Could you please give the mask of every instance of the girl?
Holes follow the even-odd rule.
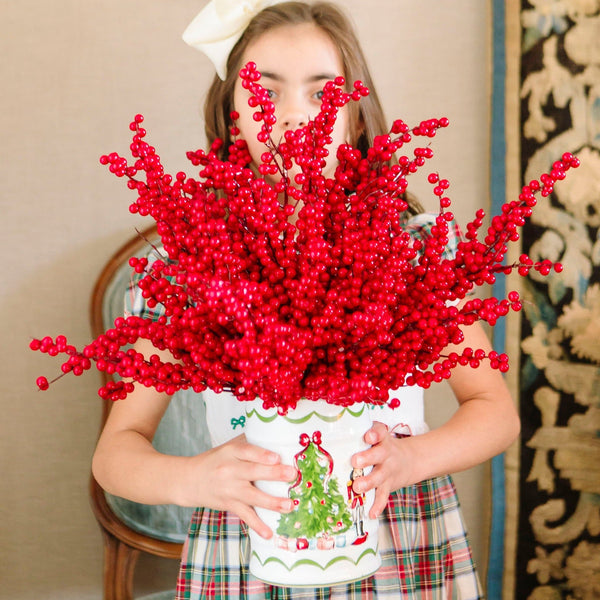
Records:
[[[253,578],[248,571],[247,526],[267,538],[273,534],[252,509],[253,505],[284,513],[293,510],[290,499],[269,496],[252,485],[255,480],[294,481],[296,469],[281,464],[278,455],[248,444],[242,434],[227,432],[228,410],[239,402],[235,398],[204,393],[213,448],[195,457],[178,457],[159,454],[150,444],[170,397],[139,385],[126,401],[115,404],[99,441],[93,460],[93,473],[107,491],[143,503],[169,503],[197,507],[184,548],[176,598],[365,598],[414,599],[423,598],[472,600],[482,597],[449,473],[473,466],[504,450],[518,435],[518,417],[501,375],[484,364],[480,368],[456,367],[450,381],[460,407],[444,426],[429,432],[423,420],[422,389],[405,387],[395,395],[405,400],[397,411],[388,410],[364,436],[370,448],[353,456],[355,473],[372,466],[370,474],[355,477],[352,488],[358,497],[374,487],[376,491],[371,517],[380,519],[382,566],[370,579],[319,589],[271,587]],[[372,91],[368,97],[341,110],[333,134],[333,148],[346,141],[365,151],[375,136],[388,130],[361,51],[350,24],[335,6],[327,3],[271,2],[222,2],[219,12],[211,2],[192,24],[185,35],[187,41],[208,53],[218,70],[205,104],[206,128],[209,143],[220,136],[228,147],[231,110],[239,112],[238,126],[256,164],[265,147],[255,140],[258,127],[237,74],[247,61],[254,61],[262,74],[261,84],[268,89],[276,108],[277,123],[272,138],[281,139],[285,130],[298,128],[319,111],[321,91],[325,82],[342,74],[349,83],[361,79]],[[464,346],[491,349],[479,324],[464,328]],[[415,235],[425,235],[432,218],[415,214],[405,225]],[[335,167],[335,151],[331,151],[324,174],[331,176]],[[147,356],[157,351],[142,341],[137,348]]]

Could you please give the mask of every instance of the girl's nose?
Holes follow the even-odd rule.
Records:
[[[285,130],[294,130],[305,126],[308,122],[309,116],[298,107],[289,107],[283,112],[279,121]]]

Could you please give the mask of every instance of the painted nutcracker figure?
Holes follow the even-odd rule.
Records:
[[[356,492],[353,486],[355,478],[363,475],[363,468],[354,468],[350,474],[350,478],[347,484],[347,492],[348,504],[352,512],[353,521],[355,526],[357,536],[352,545],[356,545],[364,543],[368,535],[364,530],[364,510],[365,494]]]

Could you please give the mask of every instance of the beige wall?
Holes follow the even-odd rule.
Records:
[[[1,0],[0,5],[0,56],[1,215],[4,233],[0,291],[1,432],[0,437],[0,598],[64,600],[101,599],[101,538],[88,505],[87,480],[99,415],[97,374],[64,378],[44,394],[35,392],[35,379],[40,373],[51,377],[58,372],[59,361],[27,351],[30,337],[65,333],[78,346],[88,341],[88,299],[95,276],[116,247],[133,234],[140,222],[126,211],[132,195],[97,162],[101,152],[128,149],[128,122],[136,112],[144,113],[151,138],[171,171],[186,167],[185,150],[202,146],[202,126],[199,116],[200,100],[212,71],[206,59],[179,41],[180,33],[204,2],[200,0]],[[353,0],[344,3],[352,10],[389,117],[401,117],[410,122],[433,116],[449,116],[453,126],[434,141],[438,156],[435,167],[451,180],[456,211],[463,221],[480,205],[487,206],[489,89],[488,3],[477,0]],[[485,468],[461,476],[459,482],[478,558],[485,554],[481,523]],[[453,400],[434,398],[430,412],[436,422],[453,409]],[[143,562],[141,571],[150,581],[157,578],[153,563]],[[174,564],[161,577],[171,581]]]

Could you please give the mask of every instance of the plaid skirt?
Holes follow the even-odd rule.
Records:
[[[270,599],[326,600],[359,599],[396,600],[478,600],[483,599],[466,534],[454,486],[450,477],[438,477],[391,493],[386,509],[379,518],[379,547],[382,558],[382,565],[375,574],[364,580],[322,588],[296,588],[271,586],[256,579],[248,572],[249,554],[249,542],[246,525],[235,516],[228,513],[200,508],[193,515],[188,537],[184,546],[175,600],[199,600],[204,598],[257,600]]]

